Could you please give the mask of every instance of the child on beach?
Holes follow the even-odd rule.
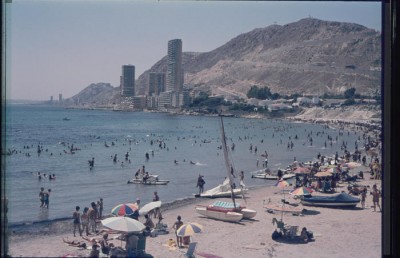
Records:
[[[174,230],[175,228],[175,232],[177,240],[177,244],[179,248],[183,247],[182,237],[180,237],[177,235],[177,231],[183,224],[182,220],[181,222],[181,218],[180,214],[177,218],[177,221],[174,223],[173,228]]]
[[[361,204],[363,209],[365,208],[365,204],[367,193],[367,189],[368,188],[364,187],[361,194]]]

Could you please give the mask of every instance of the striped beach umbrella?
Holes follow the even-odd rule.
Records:
[[[306,174],[311,172],[310,168],[306,167],[296,167],[293,171],[294,173],[299,174]]]
[[[121,216],[130,215],[134,213],[134,212],[138,210],[138,208],[137,204],[133,203],[128,203],[124,204],[120,204],[114,207],[111,211],[112,214],[117,216]]]
[[[203,226],[197,223],[186,223],[188,224],[184,224],[179,228],[178,229],[176,234],[181,237],[190,236],[195,235],[193,234],[198,233],[202,231]]]
[[[286,180],[282,180],[282,179],[280,180],[274,185],[280,188],[284,188],[290,186],[290,185]]]
[[[303,195],[312,195],[310,194],[314,191],[312,189],[302,186],[303,187],[299,187],[291,191],[290,194],[293,195],[297,196],[301,195],[305,196]]]

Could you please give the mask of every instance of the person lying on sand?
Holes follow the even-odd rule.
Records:
[[[86,243],[78,241],[72,240],[74,241],[70,241],[66,240],[63,237],[63,242],[68,244],[69,246],[73,246],[86,249],[87,247]]]

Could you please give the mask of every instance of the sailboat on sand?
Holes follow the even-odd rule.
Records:
[[[224,221],[233,222],[237,222],[243,219],[249,219],[254,217],[257,212],[240,205],[240,204],[235,202],[235,197],[239,191],[244,199],[244,184],[241,180],[240,185],[241,189],[236,189],[233,177],[233,166],[229,159],[228,155],[228,151],[222,116],[220,116],[220,123],[222,138],[222,146],[224,154],[225,163],[227,170],[228,177],[225,179],[224,184],[227,188],[223,188],[223,192],[227,192],[230,194],[226,197],[231,197],[233,202],[215,202],[212,204],[205,206],[200,205],[196,206],[196,212],[204,216],[215,219]]]

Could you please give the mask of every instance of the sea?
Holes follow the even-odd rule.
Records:
[[[112,208],[121,203],[135,202],[138,197],[142,204],[152,201],[153,193],[157,191],[162,203],[171,203],[181,199],[193,198],[198,191],[196,184],[199,175],[203,175],[206,183],[205,190],[212,188],[222,183],[227,174],[227,170],[221,145],[221,135],[220,118],[211,116],[195,116],[148,112],[118,112],[110,110],[96,110],[68,109],[57,106],[43,105],[11,104],[6,106],[6,150],[10,155],[3,154],[5,174],[6,194],[8,201],[8,219],[10,227],[36,223],[71,219],[75,206],[90,207],[90,202],[96,202],[102,197],[104,201],[104,214],[110,214]],[[250,177],[253,172],[262,169],[265,159],[261,154],[268,153],[268,167],[272,170],[284,169],[295,161],[314,161],[319,153],[326,156],[333,156],[336,152],[343,154],[343,144],[347,144],[347,150],[353,150],[356,141],[361,147],[360,132],[349,131],[330,125],[296,122],[280,119],[254,119],[230,117],[224,117],[223,121],[229,150],[229,159],[237,173],[243,170],[245,175],[244,182],[247,187],[272,186],[277,182]],[[126,184],[142,166],[151,173],[170,181],[167,185]],[[41,188],[51,189],[49,208],[40,208],[39,193]],[[55,174],[56,180],[46,178],[38,179],[37,172],[48,175]],[[94,167],[90,170],[89,161],[94,157]],[[116,154],[118,160],[112,161]]]

